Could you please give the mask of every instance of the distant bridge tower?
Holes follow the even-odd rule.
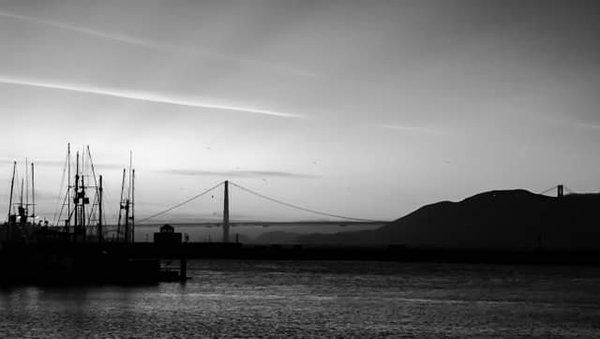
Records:
[[[564,196],[564,185],[561,184],[557,186],[557,197],[560,198]]]
[[[225,243],[229,243],[229,226],[230,228],[229,219],[229,183],[227,179],[225,182],[224,180],[224,201],[223,222],[223,240],[221,240]]]

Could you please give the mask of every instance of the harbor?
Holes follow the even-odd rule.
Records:
[[[105,215],[103,177],[96,172],[89,145],[72,155],[69,143],[63,172],[66,182],[56,224],[36,215],[35,163],[25,163],[25,173],[19,176],[16,162],[13,163],[7,220],[0,228],[0,264],[2,284],[132,284],[187,280],[187,264],[189,259],[280,260],[337,260],[505,264],[568,265],[600,265],[600,251],[594,248],[550,247],[550,240],[530,230],[531,244],[524,247],[500,248],[488,245],[452,247],[439,242],[437,246],[418,246],[392,240],[368,243],[368,239],[387,228],[394,227],[392,222],[365,219],[343,216],[307,208],[270,197],[233,182],[226,180],[187,199],[141,219],[147,241],[140,241],[136,233],[135,204],[135,171],[130,153],[129,167],[122,170],[121,189],[116,224],[107,223]],[[275,232],[267,243],[245,243],[239,240],[239,231],[232,234],[231,229],[253,225],[272,227],[278,224],[271,222],[231,222],[230,217],[230,187],[237,188],[269,202],[305,212],[339,219],[334,224],[344,228],[357,225],[363,229],[338,233],[301,235]],[[507,201],[497,206],[513,205],[504,215],[511,213],[528,213],[519,201],[534,200],[537,206],[542,202],[541,216],[560,213],[548,220],[582,220],[575,225],[585,225],[590,219],[584,210],[594,211],[599,194],[565,194],[565,186],[559,185],[542,193],[556,190],[556,196],[552,197],[520,191],[500,191],[483,194],[466,200],[470,203],[489,198],[498,201],[500,196]],[[152,224],[154,219],[165,215],[210,193],[222,189],[223,194],[221,223],[188,225],[187,227],[215,227],[221,229],[221,239],[202,241],[189,241],[189,234],[179,231],[186,225]],[[342,237],[371,233],[370,237],[360,236],[358,242],[349,239],[339,242]],[[327,226],[327,222],[309,222],[302,225],[313,227]],[[548,237],[551,224],[539,219]],[[424,210],[440,208],[435,204],[414,213],[430,213]],[[148,238],[148,226],[152,233],[152,242]],[[560,230],[565,230],[563,224],[557,224]],[[407,215],[408,220],[416,216]]]
[[[25,163],[26,172],[18,183],[17,162],[13,163],[7,220],[0,228],[0,284],[118,284],[155,283],[163,281],[186,281],[187,260],[181,248],[181,239],[177,242],[157,243],[159,250],[143,251],[134,243],[135,223],[135,171],[130,164],[129,169],[123,169],[122,185],[119,207],[118,223],[113,227],[106,225],[103,202],[103,176],[96,173],[89,146],[75,153],[74,169],[72,165],[71,144],[67,146],[66,166],[67,182],[58,216],[59,224],[52,224],[36,215],[35,164]],[[178,262],[178,268],[164,267],[163,262]],[[15,190],[15,184],[20,186],[18,198]]]

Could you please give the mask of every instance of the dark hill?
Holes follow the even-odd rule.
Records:
[[[300,237],[299,242],[308,244],[323,243],[346,245],[379,245],[402,244],[413,247],[432,247],[478,249],[532,249],[540,246],[545,249],[600,249],[600,194],[587,194],[569,195],[557,198],[534,194],[525,190],[508,190],[506,191],[492,191],[476,195],[459,202],[441,202],[425,206],[387,225],[375,230],[331,234],[333,235],[312,234]]]

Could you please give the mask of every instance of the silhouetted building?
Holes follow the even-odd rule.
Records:
[[[175,231],[174,227],[168,224],[166,224],[160,227],[160,232],[154,233],[154,243],[159,244],[173,245],[174,244],[182,244],[182,233],[176,232]]]

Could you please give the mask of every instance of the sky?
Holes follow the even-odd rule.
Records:
[[[0,123],[3,141],[0,145],[0,213],[7,212],[12,160],[36,162],[37,211],[51,219],[56,210],[67,143],[76,150],[89,145],[99,172],[105,176],[108,217],[116,213],[121,180],[120,173],[133,150],[136,173],[136,213],[139,218],[153,214],[227,179],[266,195],[309,208],[352,217],[392,221],[425,204],[443,200],[459,200],[485,190],[523,188],[537,193],[561,182],[575,192],[600,191],[600,4],[596,1],[491,1],[487,0],[339,1],[160,1],[156,0],[102,1],[0,1]],[[317,216],[277,206],[231,188],[232,220],[309,220]],[[173,212],[169,218],[187,220],[220,217],[222,193],[217,192]]]

